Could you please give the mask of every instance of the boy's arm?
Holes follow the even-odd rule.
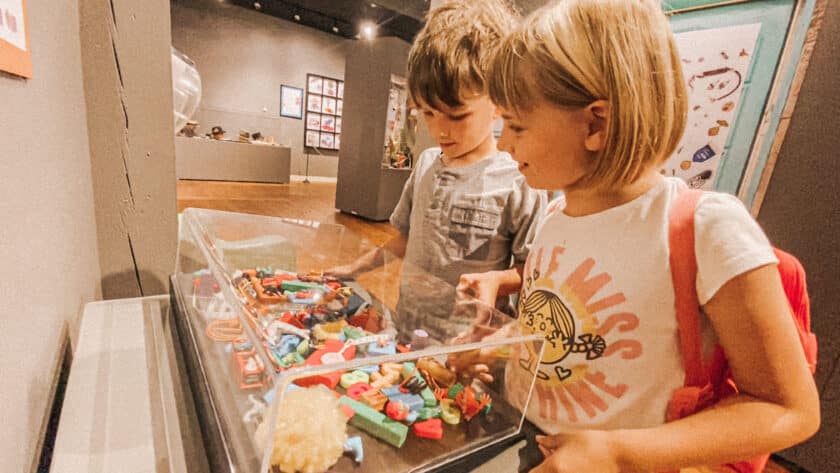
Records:
[[[521,287],[522,279],[522,273],[524,264],[517,264],[512,268],[505,270],[499,270],[482,273],[471,273],[461,275],[456,290],[458,297],[462,299],[474,298],[490,306],[495,306],[496,297],[517,293]]]
[[[804,356],[775,265],[766,265],[732,278],[709,300],[704,309],[724,349],[740,392],[711,408],[677,421],[646,429],[603,431],[586,431],[576,434],[541,438],[540,443],[544,452],[552,454],[536,471],[610,471],[608,464],[616,471],[665,471],[693,465],[710,465],[748,458],[787,448],[812,436],[819,427],[820,417],[817,390]],[[592,463],[580,464],[588,458]]]
[[[347,265],[336,267],[325,272],[335,277],[344,278],[355,277],[360,274],[371,270],[386,264],[386,255],[390,252],[402,259],[405,255],[407,241],[407,237],[401,233],[388,240],[382,247],[376,247],[363,255],[355,261]]]

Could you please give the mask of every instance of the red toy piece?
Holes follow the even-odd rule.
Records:
[[[345,394],[350,398],[354,400],[358,401],[363,393],[373,388],[367,383],[357,383],[352,385],[347,389]]]
[[[443,434],[442,422],[440,418],[434,418],[415,423],[413,427],[415,433],[418,437],[439,440],[442,438]]]
[[[291,312],[284,312],[279,319],[283,322],[294,326],[298,328],[305,329],[306,327],[302,322],[296,315]]]
[[[252,347],[249,351],[233,351],[233,359],[238,382],[240,389],[244,390],[262,387],[263,385],[264,365]]]
[[[401,421],[405,419],[408,415],[409,409],[406,405],[399,401],[391,401],[386,405],[385,412],[387,416],[394,420]]]
[[[343,372],[339,371],[335,371],[311,376],[299,379],[295,383],[301,386],[308,387],[318,384],[322,384],[329,388],[334,390],[338,383]],[[331,340],[326,341],[324,347],[317,350],[306,359],[303,365],[310,366],[322,365],[321,359],[325,353],[339,353],[346,345],[339,340]],[[357,348],[353,345],[348,345],[341,354],[345,360],[353,360]]]

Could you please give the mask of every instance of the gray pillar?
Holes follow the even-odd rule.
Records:
[[[169,0],[80,0],[79,9],[84,84],[99,252],[99,264],[102,276],[102,294],[105,299],[165,293],[167,277],[174,265],[177,236],[177,219],[170,53],[171,33]]]

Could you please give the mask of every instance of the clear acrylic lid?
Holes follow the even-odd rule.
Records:
[[[543,337],[523,333],[515,319],[476,301],[438,301],[441,306],[453,309],[445,324],[424,325],[428,321],[416,317],[404,324],[398,307],[401,260],[386,253],[381,265],[352,279],[325,276],[324,271],[352,263],[376,248],[340,225],[188,208],[182,213],[177,263],[173,283],[194,338],[195,349],[213,401],[213,411],[225,439],[232,469],[253,472],[276,471],[426,471],[519,433],[535,378],[510,375],[515,367],[541,360]],[[412,268],[412,283],[440,289],[441,282]]]

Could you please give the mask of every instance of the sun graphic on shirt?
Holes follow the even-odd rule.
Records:
[[[611,354],[621,348],[621,342],[611,348],[604,337],[614,324],[610,316],[604,324],[598,320],[597,313],[625,302],[624,293],[617,293],[596,299],[595,295],[613,279],[606,273],[590,275],[595,264],[593,259],[586,259],[571,272],[561,284],[556,284],[552,278],[558,271],[557,259],[562,250],[554,249],[546,272],[541,274],[542,249],[526,269],[527,279],[520,295],[519,311],[520,323],[525,333],[541,333],[546,337],[542,360],[537,366],[538,350],[536,346],[529,347],[525,358],[518,360],[521,367],[536,375],[539,383],[543,385],[556,385],[577,380],[586,375],[588,362]]]

